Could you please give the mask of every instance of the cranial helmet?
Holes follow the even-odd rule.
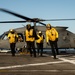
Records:
[[[40,30],[38,33],[42,33]]]
[[[14,32],[14,29],[11,29],[8,31],[13,32]]]
[[[30,29],[31,27],[31,25],[29,24],[27,24],[27,29]]]
[[[48,23],[46,26],[47,27],[51,27],[51,24]]]
[[[31,26],[31,24],[27,24],[27,26]]]

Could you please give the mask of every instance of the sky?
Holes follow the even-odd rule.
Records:
[[[2,8],[10,10],[17,13],[25,16],[30,18],[34,18],[49,19],[68,19],[75,18],[75,0],[0,0],[0,8]],[[53,26],[61,26],[70,27],[66,30],[72,31],[71,32],[75,33],[75,20],[73,21],[48,21],[42,22],[46,24],[49,23]],[[4,23],[0,23],[0,35],[6,31],[9,31],[7,30],[15,28],[24,27],[22,26],[27,24],[25,23],[6,23],[8,24]],[[10,14],[0,11],[0,21],[12,21],[19,20],[23,21],[22,20],[24,21],[24,19],[19,18]]]

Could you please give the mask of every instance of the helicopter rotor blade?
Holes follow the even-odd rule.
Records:
[[[28,21],[26,21],[0,21],[0,23],[24,23]]]
[[[39,23],[43,25],[45,25],[45,24],[38,21],[34,19],[29,18],[25,16],[21,15],[17,13],[15,13],[6,9],[0,8],[0,11],[2,11],[13,15],[20,18],[24,19],[28,22],[34,22]],[[0,22],[1,23],[17,23],[15,22]],[[19,21],[19,23],[20,23],[20,22]]]
[[[32,21],[32,19],[24,16],[17,13],[15,13],[6,9],[0,8],[0,11],[2,11],[13,15],[20,18],[24,19],[28,21]]]
[[[75,20],[75,18],[71,19],[50,19],[48,20],[35,18],[32,19],[27,17],[14,12],[10,11],[6,9],[0,8],[0,12],[1,11],[11,14],[15,16],[26,20],[26,21],[33,22],[46,21],[66,21],[71,20]]]
[[[26,21],[0,21],[0,23],[24,23],[28,21]],[[47,25],[41,22],[37,22],[39,23],[45,26]]]
[[[72,19],[51,19],[47,20],[43,19],[39,21],[70,21],[75,20],[74,18]]]
[[[24,19],[29,22],[37,22],[41,24],[45,25],[45,24],[38,21],[34,19],[29,18],[21,15],[8,10],[1,8],[0,7],[0,11],[2,11],[13,15],[21,18]],[[0,22],[1,23],[17,23],[17,22],[13,21],[14,22],[9,21],[11,22],[7,21],[9,22],[4,21],[6,22]],[[20,22],[22,21],[19,22],[18,20],[18,23],[22,23]]]
[[[19,14],[8,10],[3,8],[0,8],[0,11],[8,13],[15,16],[23,19],[27,21],[7,21],[3,22],[5,21],[1,22],[0,23],[16,23],[29,22],[34,22],[39,23],[45,26],[47,25],[39,21],[70,21],[75,20],[75,18],[71,19],[50,19],[48,20],[36,18],[30,18]]]

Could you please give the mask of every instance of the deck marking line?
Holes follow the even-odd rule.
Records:
[[[56,64],[61,63],[66,62],[64,61],[57,61],[55,62],[51,62],[39,63],[29,64],[21,65],[9,66],[4,67],[0,67],[0,69],[4,69],[17,68],[23,67],[36,66],[43,65],[54,64],[58,63]]]
[[[68,62],[75,65],[75,62],[74,61],[63,58],[58,58],[61,60],[65,62]]]

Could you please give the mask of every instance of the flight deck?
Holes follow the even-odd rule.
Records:
[[[13,56],[12,58],[11,53],[0,53],[0,75],[68,75],[66,74],[71,75],[75,75],[75,54],[63,54],[57,55],[57,58],[59,59],[53,59],[53,56],[50,54],[43,54],[43,56],[41,57],[37,55],[37,56],[36,58],[32,56],[31,58],[29,54],[18,54],[18,52],[14,58]]]

